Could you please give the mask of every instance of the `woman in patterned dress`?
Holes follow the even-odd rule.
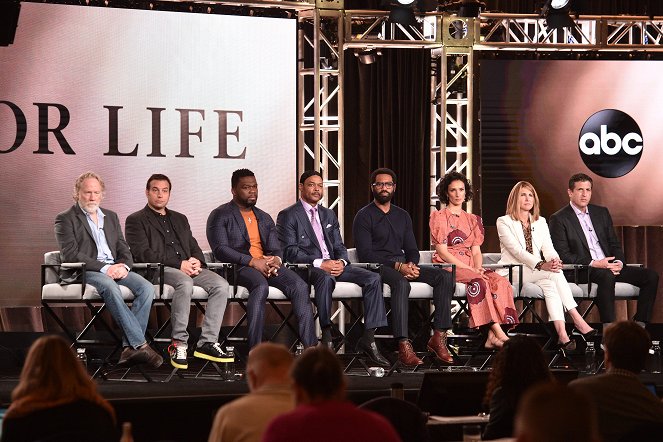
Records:
[[[446,207],[430,215],[430,227],[433,245],[435,246],[434,262],[456,264],[456,281],[466,283],[466,293],[470,309],[470,327],[485,326],[489,328],[485,347],[490,349],[500,347],[509,339],[499,324],[514,325],[518,323],[518,316],[514,303],[512,286],[507,279],[491,270],[482,268],[482,255],[480,247],[484,240],[484,228],[480,217],[466,212],[462,208],[463,203],[470,200],[472,196],[471,184],[465,176],[457,172],[450,172],[444,176],[436,190],[440,200]]]

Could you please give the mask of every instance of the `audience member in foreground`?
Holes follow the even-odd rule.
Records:
[[[270,343],[260,343],[250,351],[246,368],[247,379],[250,393],[221,407],[216,414],[209,438],[209,442],[259,442],[268,424],[274,417],[292,410],[295,406],[289,374],[293,360],[293,356],[284,345]]]
[[[567,312],[584,338],[589,339],[597,333],[587,324],[578,311],[569,284],[561,270],[563,264],[553,246],[546,220],[540,214],[539,198],[535,189],[529,182],[520,181],[512,188],[507,202],[506,215],[498,218],[496,224],[500,240],[501,252],[500,264],[523,264],[523,283],[532,282],[541,288],[543,292],[549,319],[553,323],[558,335],[558,344],[566,350],[575,350],[576,344],[567,334],[564,313]],[[504,277],[508,270],[504,269],[500,272]]]
[[[145,333],[155,292],[153,285],[135,272],[131,271],[133,260],[130,249],[123,236],[118,216],[115,212],[100,206],[105,196],[105,186],[101,177],[93,172],[87,172],[79,176],[75,182],[73,196],[75,203],[72,207],[56,216],[55,225],[55,234],[63,260],[70,263],[82,262],[86,264],[85,271],[86,283],[95,288],[104,301],[106,308],[123,332],[123,350],[120,356],[119,364],[130,366],[144,363],[153,368],[159,367],[164,359],[146,343]],[[62,281],[68,283],[79,282],[83,274],[79,269],[71,270],[63,267],[60,271]],[[134,294],[130,309],[124,301],[120,286],[125,286]]]
[[[297,408],[291,412],[278,417],[268,426],[263,438],[263,442],[396,442],[400,440],[397,434],[389,422],[378,414],[360,409],[345,399],[346,382],[340,362],[327,347],[308,348],[296,361],[291,373]]]
[[[333,346],[332,324],[332,295],[337,281],[355,283],[361,287],[364,305],[364,332],[358,343],[358,352],[364,353],[374,364],[387,366],[391,363],[381,355],[375,343],[374,333],[376,329],[387,325],[384,301],[382,293],[382,284],[379,274],[350,264],[346,247],[343,242],[337,217],[333,211],[319,204],[324,195],[324,186],[321,173],[310,170],[302,173],[299,184],[300,200],[293,205],[281,211],[277,218],[277,229],[286,262],[311,264],[310,273],[310,281],[314,288],[316,305],[322,334],[321,343],[326,346]]]
[[[495,357],[492,370],[489,376],[486,393],[484,400],[489,406],[490,418],[482,436],[484,440],[495,439],[512,436],[514,427],[514,418],[518,404],[526,390],[536,384],[548,382],[553,380],[540,346],[534,339],[526,336],[516,335],[507,341]]]
[[[433,261],[456,265],[456,281],[466,283],[466,295],[470,308],[470,326],[489,328],[485,348],[500,348],[508,339],[500,324],[511,326],[518,323],[518,315],[514,305],[512,284],[505,278],[491,270],[482,268],[481,246],[484,240],[484,227],[480,217],[463,211],[463,204],[472,199],[472,189],[469,180],[463,175],[457,172],[450,172],[443,177],[437,189],[438,198],[446,207],[430,214],[430,227],[432,240],[435,250]]]
[[[353,235],[360,262],[381,263],[380,274],[383,282],[389,286],[391,291],[392,322],[393,334],[398,342],[398,361],[407,366],[414,366],[423,364],[416,354],[408,337],[408,320],[409,296],[411,288],[410,282],[423,282],[433,287],[433,303],[435,307],[433,326],[434,332],[427,344],[427,349],[435,354],[437,358],[446,363],[453,363],[453,358],[447,348],[447,330],[452,328],[451,315],[451,300],[455,286],[451,273],[432,267],[418,266],[420,255],[414,234],[412,220],[409,213],[391,202],[396,190],[396,174],[390,169],[383,168],[374,170],[371,176],[371,186],[374,200],[366,206],[358,211],[353,222]]]
[[[18,384],[12,393],[12,402],[4,417],[1,442],[36,441],[46,440],[54,442],[74,441],[79,442],[103,442],[118,441],[119,433],[116,427],[114,410],[110,404],[97,393],[95,385],[65,340],[55,334],[38,338],[29,350]]]
[[[595,412],[586,396],[561,384],[555,383],[548,383],[536,386],[529,390],[523,397],[519,406],[516,421],[516,442],[599,442],[596,417]]]
[[[238,264],[235,283],[247,288],[249,293],[247,305],[248,331],[249,346],[253,347],[261,342],[263,337],[265,308],[270,286],[278,288],[290,300],[294,314],[298,321],[299,338],[306,347],[317,345],[313,310],[309,297],[309,289],[306,283],[293,271],[282,265],[282,254],[275,224],[271,216],[257,207],[258,193],[258,185],[254,173],[247,169],[238,169],[232,173],[231,184],[232,200],[214,209],[210,214],[207,221],[207,238],[216,259],[222,262]]]
[[[615,321],[615,282],[627,282],[640,288],[634,320],[643,326],[651,319],[659,279],[659,275],[652,269],[626,266],[625,256],[619,240],[616,236],[611,216],[608,208],[591,204],[593,185],[591,177],[581,173],[572,176],[569,181],[567,191],[570,201],[569,205],[559,210],[550,217],[550,230],[554,246],[564,263],[588,265],[592,268],[589,272],[583,271],[578,275],[579,281],[586,281],[588,277],[590,282],[597,285],[596,299],[601,321],[606,324]]]
[[[598,412],[599,431],[604,442],[623,440],[624,436],[641,428],[658,426],[659,430],[663,428],[663,403],[641,383],[636,375],[644,369],[650,345],[649,334],[635,322],[621,321],[607,326],[603,335],[604,361],[607,373],[599,375],[585,377],[571,382],[569,386],[588,395],[595,405]],[[661,435],[660,431],[653,440],[660,440]]]
[[[161,174],[154,174],[147,181],[146,190],[147,204],[143,209],[128,216],[125,223],[127,240],[136,262],[156,262],[163,263],[164,283],[173,286],[171,309],[172,344],[169,348],[171,366],[181,369],[188,369],[187,352],[189,334],[187,329],[194,286],[202,287],[209,295],[201,328],[201,333],[193,356],[214,362],[227,362],[228,356],[217,342],[229,294],[229,286],[226,280],[216,273],[206,268],[204,255],[192,233],[187,217],[183,214],[167,208],[172,188],[170,178]],[[158,283],[158,277],[155,273],[153,283]]]

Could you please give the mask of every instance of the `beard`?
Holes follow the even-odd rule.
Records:
[[[383,204],[390,202],[393,196],[393,193],[387,192],[387,194],[385,194],[375,190],[373,190],[373,194],[374,198],[378,203]]]
[[[94,203],[90,203],[80,204],[80,205],[85,212],[91,214],[96,213],[100,206],[100,204],[95,202]]]

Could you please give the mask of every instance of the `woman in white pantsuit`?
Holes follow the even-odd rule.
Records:
[[[531,282],[539,286],[543,291],[549,318],[553,323],[558,336],[558,344],[569,351],[575,349],[575,342],[569,338],[565,328],[564,311],[568,312],[576,327],[584,336],[589,337],[596,333],[585,321],[576,309],[577,305],[573,298],[571,290],[561,270],[562,264],[552,242],[547,224],[544,218],[540,216],[540,211],[538,195],[530,183],[523,181],[516,184],[511,191],[507,203],[506,215],[496,219],[501,248],[501,264],[523,264],[523,283]]]

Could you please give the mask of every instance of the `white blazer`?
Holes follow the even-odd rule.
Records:
[[[522,263],[529,269],[534,270],[536,264],[542,260],[541,255],[542,252],[546,261],[559,257],[553,245],[548,227],[545,218],[541,217],[538,220],[531,223],[532,233],[532,247],[533,253],[527,252],[524,234],[520,221],[512,219],[508,214],[497,219],[496,224],[500,241],[501,255],[500,264],[517,264]]]

